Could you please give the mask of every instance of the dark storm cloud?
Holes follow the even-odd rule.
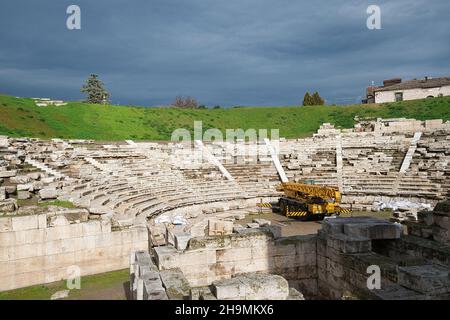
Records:
[[[303,1],[299,0],[149,0],[122,1],[86,0],[42,0],[38,1],[18,0],[3,0],[0,6],[0,92],[21,96],[46,96],[73,100],[82,98],[78,90],[89,73],[98,73],[112,93],[113,103],[154,105],[170,103],[177,94],[196,96],[201,103],[212,105],[285,105],[298,104],[306,90],[319,90],[330,103],[354,103],[363,95],[365,87],[373,81],[380,82],[385,78],[396,76],[414,78],[427,75],[438,76],[450,74],[450,25],[449,21],[450,5],[449,0],[392,0],[388,1],[342,0]],[[71,4],[80,5],[82,12],[82,31],[70,31],[66,29],[66,8]],[[382,30],[371,31],[366,28],[366,9],[370,3],[380,5],[382,12]]]

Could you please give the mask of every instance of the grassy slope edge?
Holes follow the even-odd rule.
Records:
[[[315,132],[322,123],[329,122],[343,128],[351,128],[354,124],[354,116],[391,118],[402,117],[424,120],[429,119],[437,119],[450,120],[450,97],[408,101],[375,105],[323,106],[300,107],[296,106],[286,107],[254,107],[208,110],[185,110],[173,108],[153,108],[93,105],[77,102],[70,102],[64,107],[37,107],[31,99],[0,95],[0,134],[11,136],[23,136],[43,138],[70,138],[91,139],[109,141],[129,139],[140,140],[169,140],[173,131],[178,128],[193,130],[194,120],[203,122],[203,130],[210,128],[217,128],[225,132],[225,129],[279,129],[281,137],[292,138],[305,137]]]

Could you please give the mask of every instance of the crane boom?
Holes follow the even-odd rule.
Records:
[[[313,197],[319,197],[325,199],[334,199],[336,203],[339,203],[341,199],[341,195],[337,187],[333,187],[317,185],[302,184],[290,182],[280,184],[277,189],[279,191],[283,191],[288,197],[302,199]]]

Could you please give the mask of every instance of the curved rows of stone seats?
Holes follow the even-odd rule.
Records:
[[[57,195],[59,199],[72,201],[77,205],[89,208],[93,214],[112,214],[151,217],[166,211],[200,204],[244,199],[277,197],[276,186],[280,180],[267,146],[263,142],[209,143],[204,144],[216,161],[206,158],[197,159],[192,149],[193,144],[169,143],[127,143],[121,142],[105,144],[91,141],[54,139],[50,141],[24,138],[0,138],[0,171],[1,187],[8,187],[11,196],[6,192],[2,198],[16,198],[18,188],[24,198],[44,188],[46,194]],[[343,195],[343,202],[367,209],[377,200],[389,198],[401,198],[433,204],[448,195],[450,188],[450,143],[450,129],[428,130],[418,136],[415,131],[401,132],[370,132],[340,131],[334,130],[322,131],[310,138],[291,140],[280,139],[278,147],[280,161],[288,179],[292,181],[314,180],[318,184],[339,186]],[[33,171],[39,172],[41,179],[28,186],[29,178],[16,177]],[[224,169],[232,178],[225,175]]]

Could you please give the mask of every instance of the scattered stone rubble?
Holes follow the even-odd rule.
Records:
[[[192,288],[189,284],[182,271],[178,268],[167,269],[160,271],[153,262],[148,252],[141,251],[133,254],[131,258],[130,277],[130,291],[134,300],[214,300],[226,300],[304,300],[303,295],[293,288],[289,288],[288,281],[279,275],[275,275],[262,273],[250,273],[240,274],[228,279],[214,281],[210,286],[196,287]]]
[[[189,238],[187,246],[178,247],[171,244],[152,248],[152,252],[136,253],[134,261],[139,261],[138,255],[145,255],[145,268],[152,270],[154,290],[160,292],[162,286],[166,292],[166,297],[162,293],[154,296],[170,299],[302,299],[389,299],[450,299],[450,222],[450,205],[448,201],[438,204],[432,212],[419,213],[419,222],[408,222],[406,232],[401,224],[370,217],[360,217],[325,219],[317,235],[286,237],[276,236],[269,227],[254,228],[242,233]],[[368,285],[373,266],[380,269],[380,288],[373,288]],[[131,269],[131,277],[134,290],[138,287],[136,274],[145,282],[145,273],[136,273],[136,266],[140,262],[135,262]],[[142,299],[151,299],[152,294],[144,294]]]
[[[52,106],[50,105],[59,106],[63,106],[68,104],[63,101],[64,100],[52,100],[48,98],[33,98],[34,102],[35,102],[36,106],[41,107]]]

